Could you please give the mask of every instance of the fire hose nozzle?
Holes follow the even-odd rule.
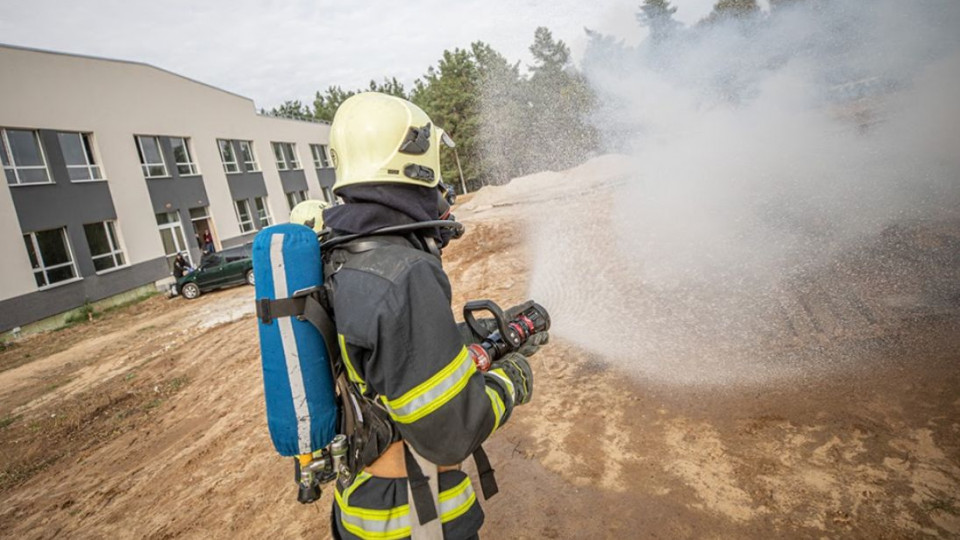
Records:
[[[468,347],[478,369],[486,372],[494,362],[508,353],[516,351],[533,335],[548,330],[550,326],[550,316],[544,307],[531,300],[520,305],[516,310],[514,318],[508,321],[499,306],[491,300],[476,300],[467,303],[464,307],[464,319],[471,331],[481,341]],[[474,313],[486,311],[492,314],[497,326],[497,330],[484,336],[485,329],[477,321]]]

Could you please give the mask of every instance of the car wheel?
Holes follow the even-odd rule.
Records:
[[[245,280],[247,284],[251,285],[255,285],[255,278],[253,270],[251,269],[246,272],[245,276]]]
[[[188,283],[182,286],[181,291],[182,296],[187,299],[194,299],[198,297],[201,293],[199,287],[194,283]]]

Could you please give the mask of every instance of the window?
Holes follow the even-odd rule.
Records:
[[[117,237],[114,221],[106,221],[84,225],[84,230],[94,266],[97,272],[125,265],[124,256]]]
[[[38,287],[42,288],[77,277],[77,272],[73,262],[72,253],[66,235],[66,228],[59,228],[50,230],[28,233],[23,235],[25,244]]]
[[[310,146],[315,168],[325,168],[329,167],[329,163],[326,145],[312,144]]]
[[[273,142],[272,145],[277,165],[278,170],[298,170],[302,168],[297,157],[295,144],[282,142]]]
[[[47,170],[45,157],[38,132],[33,130],[3,129],[0,132],[0,158],[8,183],[13,185],[37,183],[52,183]]]
[[[170,141],[177,169],[179,175],[186,176],[198,174],[198,169],[192,157],[189,145],[189,138],[175,137],[171,137]]]
[[[60,132],[57,135],[70,180],[75,181],[98,180],[102,179],[100,169],[95,160],[90,133]]]
[[[291,210],[299,203],[306,200],[306,192],[301,190],[297,191],[290,192],[286,194],[289,206]]]
[[[235,207],[240,227],[242,233],[246,233],[254,230],[253,222],[249,207],[248,201],[244,199],[235,200]]]
[[[154,136],[136,136],[138,151],[144,175],[146,178],[165,177],[169,176],[161,152],[159,142],[159,138]]]
[[[219,254],[212,253],[214,254],[206,254],[202,256],[200,264],[201,268],[210,268],[219,267],[223,262],[223,257]]]
[[[257,217],[261,228],[271,225],[272,219],[266,201],[266,197],[255,197],[254,200],[257,212]]]
[[[240,172],[233,146],[230,140],[218,139],[218,144],[224,169],[226,173],[236,173]]]
[[[281,143],[273,142],[272,145],[276,161],[276,165],[278,169],[282,171],[287,170],[287,166],[286,161],[284,157],[282,148]]]
[[[223,250],[220,254],[225,262],[230,263],[252,258],[251,257],[249,246],[237,246],[239,247],[230,248]]]
[[[239,141],[240,151],[244,166],[244,170],[248,172],[256,172],[260,171],[253,149],[252,141]]]
[[[156,219],[167,259],[169,269],[172,273],[174,269],[174,261],[178,253],[185,253],[188,260],[192,266],[192,259],[186,245],[178,212],[170,212],[156,214]]]

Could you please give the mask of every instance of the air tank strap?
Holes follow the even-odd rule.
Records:
[[[328,308],[329,304],[326,287],[322,286],[298,292],[291,297],[280,299],[273,299],[263,298],[256,301],[256,316],[265,324],[272,324],[272,320],[284,317],[296,317],[311,323],[321,334],[332,364],[335,365],[340,353],[336,335],[336,327],[329,314]]]
[[[498,487],[493,468],[485,451],[482,446],[478,446],[473,455],[479,478],[484,499],[488,500],[498,493]]]
[[[410,511],[411,540],[443,540],[442,523],[438,516],[439,476],[438,467],[417,454],[408,444],[403,442],[404,455],[407,474],[408,494],[408,504]]]

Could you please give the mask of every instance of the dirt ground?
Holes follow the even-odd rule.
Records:
[[[816,274],[787,285],[770,333],[746,350],[717,347],[736,355],[764,349],[764,361],[818,368],[794,370],[789,378],[759,377],[748,384],[702,384],[630,366],[629,359],[601,356],[576,336],[577,320],[554,320],[560,330],[533,360],[536,394],[486,446],[498,475],[500,494],[483,503],[487,516],[481,536],[488,538],[915,538],[960,536],[960,221],[884,231],[864,254],[838,258],[831,272],[844,277],[842,288]],[[274,454],[266,428],[251,287],[240,287],[203,295],[194,301],[156,297],[63,330],[25,338],[0,351],[0,530],[15,538],[265,538],[329,537],[330,488],[315,505],[298,505],[290,460]],[[456,214],[468,225],[468,234],[444,254],[445,266],[453,281],[455,310],[468,299],[491,298],[508,307],[529,295],[534,249],[519,231],[532,211],[572,212],[615,196],[619,178],[614,173],[589,185],[564,183],[562,177],[542,177],[482,192],[461,204]],[[907,274],[886,272],[891,256],[914,262]],[[615,326],[604,339],[619,339],[629,328]],[[683,312],[671,322],[683,331]]]

